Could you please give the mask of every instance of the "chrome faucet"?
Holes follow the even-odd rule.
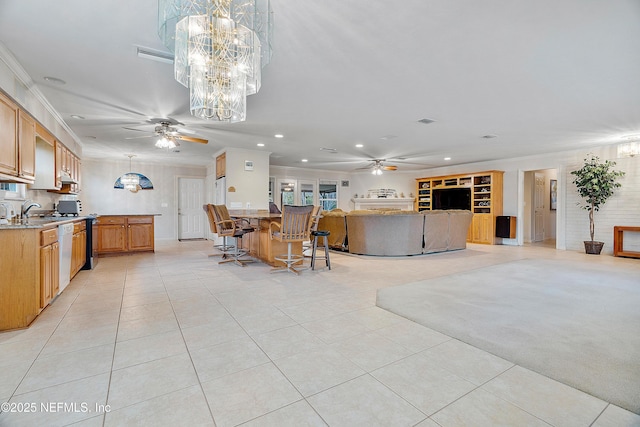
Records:
[[[22,204],[21,211],[21,218],[28,218],[28,213],[31,208],[35,207],[40,208],[41,206],[40,204],[35,202],[31,202],[29,199]]]

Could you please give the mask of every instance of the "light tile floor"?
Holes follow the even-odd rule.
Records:
[[[0,426],[70,425],[81,426],[354,426],[591,426],[640,426],[639,416],[374,306],[377,289],[530,257],[617,264],[622,269],[638,261],[579,253],[532,246],[518,247],[469,245],[466,251],[402,258],[360,257],[331,253],[333,270],[304,271],[301,276],[269,273],[269,267],[258,262],[242,268],[231,264],[217,265],[217,258],[208,258],[211,242],[159,242],[155,254],[101,258],[95,270],[80,272],[61,296],[26,330],[0,333],[0,402],[9,402],[9,411],[0,412]]]

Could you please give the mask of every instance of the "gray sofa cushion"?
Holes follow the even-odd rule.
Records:
[[[415,255],[422,253],[422,234],[424,219],[423,215],[408,214],[404,215],[400,214],[388,215],[380,214],[376,215],[366,214],[350,214],[346,216],[349,246],[349,252],[359,254],[390,256]]]
[[[423,253],[429,253],[446,251],[448,249],[449,241],[449,211],[439,210],[434,211],[424,211],[423,213],[425,218],[424,225],[424,240],[425,244]]]
[[[468,232],[472,219],[473,215],[470,211],[464,210],[448,210],[449,218],[449,238],[447,250],[452,250],[465,249],[466,245]]]

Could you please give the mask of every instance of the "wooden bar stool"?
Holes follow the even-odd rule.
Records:
[[[331,233],[329,231],[321,230],[311,231],[311,235],[313,236],[313,244],[311,260],[311,269],[314,270],[315,268],[315,262],[317,258],[325,260],[327,267],[331,270],[330,260],[329,256],[328,237]],[[319,237],[323,237],[324,245],[324,257],[317,257],[316,253]]]

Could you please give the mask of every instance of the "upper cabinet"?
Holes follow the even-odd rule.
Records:
[[[63,144],[56,140],[55,143],[55,160],[56,178],[55,178],[57,190],[54,192],[65,194],[77,194],[80,190],[80,159]]]
[[[19,172],[18,177],[25,180],[31,184],[35,178],[36,134],[36,123],[34,119],[24,111],[20,110],[18,115],[19,121],[18,154]]]
[[[17,177],[18,173],[18,106],[0,92],[0,179],[4,180],[10,177]]]
[[[47,189],[51,191],[68,194],[77,194],[80,189],[80,159],[62,144],[27,112],[23,110],[4,93],[0,92],[0,181],[31,184],[31,189]],[[53,175],[40,179],[36,179],[37,174]]]
[[[33,184],[35,179],[36,155],[36,121],[27,112],[20,109],[17,104],[4,94],[0,93],[0,181]]]
[[[216,157],[216,179],[227,176],[226,175],[226,153],[223,153]]]

